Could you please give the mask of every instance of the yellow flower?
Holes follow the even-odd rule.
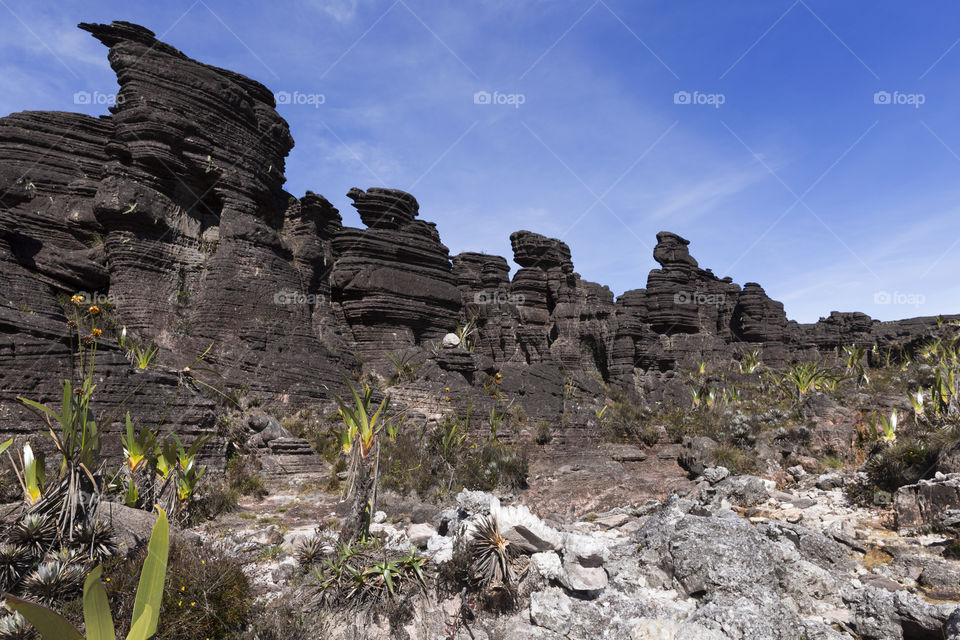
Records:
[[[98,328],[93,328],[92,331],[92,335],[96,337],[98,337],[102,335],[102,330]]]
[[[80,295],[79,295],[73,295],[71,298],[71,302],[76,305],[78,306],[83,303],[84,297]]]
[[[95,315],[99,314],[100,310],[99,306],[93,305],[89,307],[89,311],[91,315]]]
[[[445,391],[448,392],[450,391],[450,387],[445,387]]]

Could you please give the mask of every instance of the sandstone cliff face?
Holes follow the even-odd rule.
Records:
[[[62,379],[77,374],[63,300],[78,291],[109,301],[117,320],[139,341],[160,346],[156,367],[135,371],[110,334],[103,335],[100,352],[101,400],[107,403],[125,399],[141,422],[163,423],[189,437],[213,428],[219,397],[208,388],[259,399],[274,413],[332,400],[350,371],[383,373],[389,354],[412,353],[424,367],[424,388],[453,376],[467,385],[497,371],[504,372],[504,392],[522,402],[532,418],[558,422],[563,414],[571,424],[557,442],[579,442],[595,436],[590,418],[607,384],[655,398],[674,369],[701,359],[727,361],[742,349],[759,349],[769,365],[800,358],[829,357],[838,346],[852,343],[911,344],[931,328],[931,318],[879,324],[863,314],[835,313],[811,326],[788,322],[781,304],[770,299],[758,284],[737,285],[698,266],[685,239],[668,232],[658,233],[654,257],[661,267],[650,272],[646,286],[615,298],[609,288],[580,278],[567,244],[526,230],[510,235],[517,270],[512,276],[506,258],[470,252],[450,257],[433,224],[420,218],[415,196],[386,187],[348,192],[366,229],[344,228],[338,211],[322,196],[309,192],[299,200],[283,190],[285,158],[294,142],[268,88],[238,74],[194,61],[137,25],[119,22],[108,25],[79,25],[103,43],[120,85],[117,104],[102,118],[55,112],[23,112],[0,118],[0,266],[5,295],[0,308],[0,432],[28,433],[39,425],[15,400],[18,394],[49,401],[57,397]],[[468,323],[476,328],[471,351],[436,347],[445,334]],[[181,371],[212,344],[206,361],[218,374],[197,384],[203,373]]]

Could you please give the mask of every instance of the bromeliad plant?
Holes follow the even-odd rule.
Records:
[[[169,526],[165,512],[158,507],[159,515],[153,529],[137,592],[128,640],[148,640],[156,634],[162,600],[169,548]],[[116,633],[105,589],[101,581],[102,567],[97,566],[87,577],[83,586],[83,609],[86,640],[116,640]],[[6,599],[9,607],[32,624],[41,635],[43,640],[85,640],[83,635],[68,621],[59,614],[41,605],[7,594]]]
[[[343,532],[345,540],[365,539],[376,500],[376,488],[380,449],[378,437],[389,422],[386,415],[390,396],[385,396],[377,408],[371,412],[373,389],[366,384],[361,395],[350,380],[346,380],[352,396],[352,402],[346,402],[338,396],[339,411],[344,427],[338,434],[343,454],[349,457],[349,481],[344,497],[352,496],[351,510],[344,524]]]
[[[895,408],[888,417],[882,414],[875,414],[869,421],[870,434],[873,439],[887,445],[893,444],[897,438],[897,430],[899,419],[897,410]]]
[[[739,368],[741,372],[751,374],[757,371],[761,364],[759,350],[748,350],[744,352],[739,364]]]
[[[807,394],[830,386],[831,377],[828,371],[815,362],[805,362],[794,365],[780,376],[777,381],[779,386],[790,395],[798,406],[802,403]]]

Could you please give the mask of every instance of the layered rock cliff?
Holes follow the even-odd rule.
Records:
[[[76,353],[68,320],[69,297],[83,291],[89,300],[106,300],[114,322],[100,340],[98,371],[102,403],[126,402],[141,421],[164,425],[188,436],[212,429],[220,407],[238,397],[254,398],[274,414],[332,400],[346,375],[387,375],[390,357],[400,354],[418,364],[421,376],[409,386],[423,399],[453,384],[455,394],[484,399],[483,382],[502,372],[502,392],[522,405],[533,420],[568,421],[560,445],[592,439],[590,416],[609,387],[654,400],[664,397],[675,369],[701,359],[727,363],[744,349],[759,349],[768,364],[833,355],[841,344],[910,344],[931,329],[932,318],[881,324],[862,314],[833,314],[813,325],[798,325],[755,282],[740,286],[699,266],[683,237],[658,232],[654,257],[661,267],[650,272],[646,286],[615,297],[607,287],[582,279],[567,244],[526,230],[510,235],[517,271],[511,276],[507,259],[473,252],[450,256],[433,223],[422,218],[414,195],[389,188],[349,190],[365,229],[344,228],[338,211],[322,196],[309,192],[299,199],[284,191],[284,161],[294,142],[268,88],[241,75],[194,61],[135,24],[79,25],[104,44],[120,85],[116,107],[100,118],[57,112],[22,112],[0,119],[0,270],[5,292],[0,309],[0,432],[29,433],[40,425],[16,400],[17,395],[53,401],[64,378],[77,375]],[[160,347],[156,362],[144,371],[132,366],[117,338],[123,326],[131,340]],[[475,330],[460,347],[444,348],[442,338],[459,326]],[[184,370],[205,352],[204,367]]]

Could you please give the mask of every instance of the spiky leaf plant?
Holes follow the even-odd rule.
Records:
[[[25,549],[34,557],[41,557],[54,547],[57,537],[57,520],[45,514],[35,513],[24,516],[12,529],[9,536],[10,542],[20,546]]]
[[[87,570],[83,564],[58,557],[43,562],[23,580],[22,591],[33,600],[50,606],[56,602],[67,600],[80,595]]]
[[[37,640],[38,634],[22,615],[15,612],[12,614],[0,617],[0,640]]]
[[[297,558],[302,568],[307,571],[310,567],[318,565],[323,557],[323,549],[321,541],[318,537],[314,536],[303,542],[297,551]]]
[[[33,564],[33,558],[30,552],[25,548],[15,544],[4,543],[0,545],[0,589],[4,592],[12,591]]]
[[[474,527],[469,544],[469,548],[475,577],[483,588],[487,587],[512,584],[514,576],[511,567],[511,562],[515,554],[515,550],[511,543],[501,534],[496,518],[492,516],[486,516]]]
[[[98,520],[93,523],[78,524],[75,528],[73,542],[74,547],[79,549],[88,557],[101,562],[107,558],[116,554],[118,548],[113,529],[107,522]]]

